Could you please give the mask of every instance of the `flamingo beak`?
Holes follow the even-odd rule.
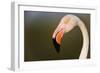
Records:
[[[53,43],[55,48],[58,54],[60,51],[60,47],[63,35],[64,35],[64,30],[59,31],[56,35],[54,39],[53,37]]]

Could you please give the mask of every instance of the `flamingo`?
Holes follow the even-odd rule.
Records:
[[[69,32],[70,31],[75,27],[78,26],[80,29],[82,33],[83,39],[83,43],[81,51],[79,57],[79,59],[86,59],[87,57],[88,52],[89,48],[89,38],[87,29],[84,22],[78,17],[74,15],[71,14],[67,14],[69,15],[65,15],[64,18],[63,16],[59,24],[56,29],[55,29],[53,34],[52,37],[54,45],[55,48],[58,53],[60,52],[60,48],[62,39],[64,34]]]

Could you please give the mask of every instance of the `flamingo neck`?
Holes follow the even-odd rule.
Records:
[[[89,46],[89,38],[87,30],[85,24],[80,20],[79,19],[78,25],[82,33],[83,37],[83,44],[79,58],[80,59],[86,59],[87,57]]]

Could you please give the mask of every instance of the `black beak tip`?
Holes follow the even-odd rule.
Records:
[[[53,40],[53,43],[57,53],[61,52],[60,51],[60,44],[57,43],[55,39],[56,38],[51,39]]]

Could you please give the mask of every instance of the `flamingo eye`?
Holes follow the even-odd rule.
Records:
[[[66,17],[65,16],[62,20],[64,24],[67,24],[70,20],[70,18]]]

